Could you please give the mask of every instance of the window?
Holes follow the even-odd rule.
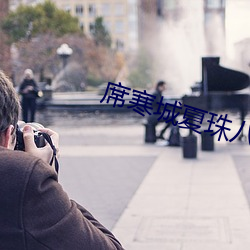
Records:
[[[84,23],[82,22],[80,22],[80,28],[83,32],[84,30]]]
[[[75,11],[77,16],[82,16],[83,14],[83,9],[84,11],[83,6],[84,5],[76,5]]]
[[[121,51],[122,50],[124,49],[124,42],[122,40],[118,39],[116,41],[116,49]]]
[[[89,32],[92,33],[94,32],[95,25],[93,24],[95,23],[89,23]]]
[[[102,6],[102,16],[109,16],[110,14],[111,7],[109,3],[103,3]]]
[[[96,14],[96,6],[93,4],[89,4],[89,16],[93,16],[93,18]]]
[[[118,33],[123,33],[124,31],[124,22],[122,21],[116,21],[115,26],[115,32]]]
[[[124,4],[120,3],[116,3],[114,7],[115,7],[115,15],[117,16],[121,16],[125,14],[125,9]]]

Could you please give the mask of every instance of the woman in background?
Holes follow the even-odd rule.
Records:
[[[23,95],[22,96],[22,103],[21,101],[22,107],[22,117],[24,122],[34,122],[35,120],[36,106],[36,100],[38,96],[38,88],[33,76],[33,73],[31,69],[26,69],[24,73],[24,77],[23,81],[20,86],[19,90],[19,94]]]

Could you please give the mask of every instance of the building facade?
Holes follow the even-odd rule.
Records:
[[[204,33],[206,42],[207,53],[211,54],[215,54],[222,51],[225,46],[225,14],[226,0],[203,0],[198,1],[194,0],[187,1],[183,0],[140,0],[140,19],[140,39],[144,39],[148,32],[148,31],[152,32],[153,28],[152,27],[156,26],[158,22],[172,23],[176,25],[176,27],[182,22],[184,21],[190,25],[190,21],[199,25],[203,29],[201,34]],[[152,22],[148,22],[149,19]]]
[[[57,7],[69,12],[72,16],[76,16],[79,20],[79,24],[81,28],[85,34],[91,36],[91,32],[94,26],[95,18],[101,16],[104,20],[104,24],[110,33],[111,35],[113,48],[126,51],[131,50],[136,50],[138,46],[138,15],[137,0],[50,0],[57,5]],[[19,4],[36,4],[44,2],[44,0],[10,0],[10,7],[13,11]]]
[[[111,35],[113,48],[127,51],[137,49],[138,43],[138,27],[137,0],[70,0],[52,0],[58,7],[63,9],[68,12],[72,15],[78,17],[79,21],[79,25],[86,35],[91,35],[91,32],[94,26],[95,18],[100,16],[103,17],[105,27],[107,28]]]

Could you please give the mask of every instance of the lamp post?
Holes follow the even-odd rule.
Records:
[[[65,68],[67,63],[67,59],[70,57],[73,52],[72,48],[70,48],[68,44],[64,43],[57,49],[57,54],[62,58],[63,64],[63,68]]]

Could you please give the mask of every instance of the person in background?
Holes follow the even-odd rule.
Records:
[[[157,109],[159,108],[159,104],[161,100],[163,92],[166,90],[166,82],[164,81],[158,81],[156,85],[156,87],[153,93],[151,94],[153,95],[157,98],[155,98],[152,106],[152,114],[148,116],[148,122],[149,124],[153,124],[155,126],[159,124],[161,122],[165,122],[163,119],[159,120],[158,119],[160,116],[160,114],[153,114],[160,111]],[[167,123],[166,124],[163,129],[162,129],[158,135],[156,135],[156,139],[158,139],[165,140],[164,135],[165,131],[171,126],[171,122]],[[164,102],[163,103],[164,105]]]
[[[26,69],[24,73],[24,78],[21,84],[19,89],[19,93],[22,97],[22,103],[21,101],[22,107],[22,117],[24,122],[34,122],[35,120],[36,106],[36,100],[38,96],[38,88],[33,76],[33,73],[31,69]]]
[[[0,179],[1,177],[0,186],[0,250],[43,250],[47,249],[56,250],[122,250],[123,248],[119,242],[111,232],[102,225],[82,206],[71,200],[58,182],[58,176],[56,171],[50,164],[54,152],[59,150],[59,135],[55,132],[47,128],[40,129],[40,131],[47,134],[51,139],[53,144],[52,147],[48,144],[40,148],[36,147],[33,130],[31,126],[26,124],[23,129],[23,139],[25,147],[24,151],[14,150],[17,140],[16,132],[20,108],[19,100],[16,92],[11,82],[4,73],[0,71]]]

